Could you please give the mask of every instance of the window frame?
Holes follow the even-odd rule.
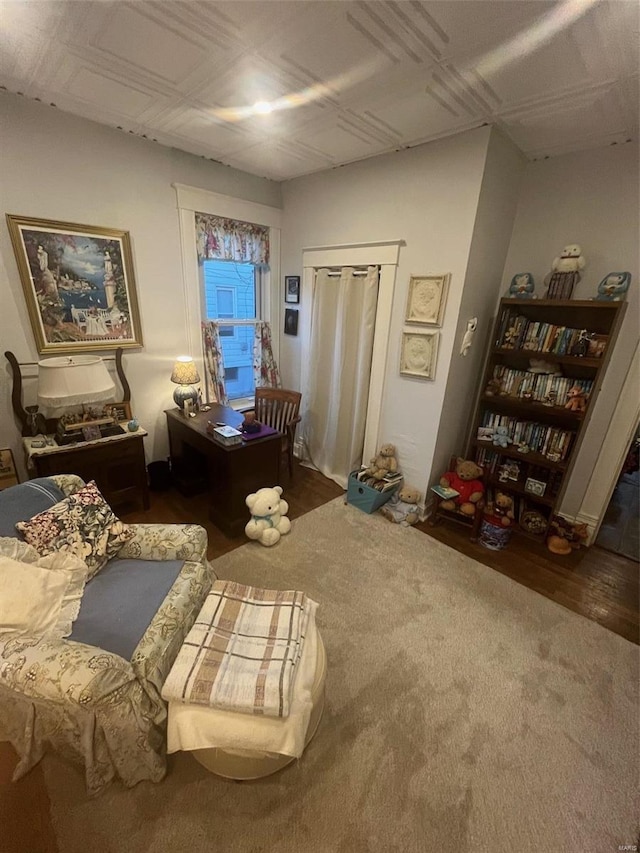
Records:
[[[198,261],[196,240],[195,219],[196,211],[232,219],[257,223],[269,228],[270,250],[269,268],[263,272],[261,301],[262,305],[262,319],[271,324],[273,349],[276,360],[280,358],[281,282],[280,246],[283,213],[281,208],[242,199],[179,183],[174,183],[179,218],[182,253],[182,280],[185,311],[185,338],[175,341],[180,351],[190,351],[203,376],[205,371],[202,343],[201,323],[204,316],[202,305],[203,284],[201,280],[202,266]],[[245,402],[244,407],[235,402],[232,407],[240,410],[251,406],[254,401]]]

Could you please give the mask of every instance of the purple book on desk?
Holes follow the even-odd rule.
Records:
[[[277,434],[277,430],[267,425],[261,424],[259,432],[250,433],[242,432],[242,437],[244,441],[248,441],[254,439],[264,438],[272,435]]]

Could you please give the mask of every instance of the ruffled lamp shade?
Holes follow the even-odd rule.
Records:
[[[178,385],[174,392],[173,397],[175,403],[180,409],[184,409],[185,401],[192,400],[194,404],[198,401],[198,392],[194,386],[200,379],[196,366],[192,358],[187,356],[181,356],[176,360],[170,380]]]
[[[101,357],[77,355],[79,356],[49,358],[38,362],[39,369],[38,382],[38,403],[50,418],[58,417],[73,407],[93,403],[111,401],[115,399],[115,385]]]

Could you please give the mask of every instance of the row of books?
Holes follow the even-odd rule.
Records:
[[[567,377],[537,373],[509,368],[503,365],[495,365],[493,375],[493,379],[500,383],[500,388],[496,390],[499,395],[511,396],[528,399],[550,405],[563,406],[567,402],[569,389],[574,386],[579,386],[584,392],[586,397],[590,394],[593,387],[593,381],[586,379],[574,379]]]
[[[555,462],[565,460],[569,455],[574,435],[573,431],[534,422],[521,420],[517,418],[486,411],[483,416],[482,423],[478,433],[479,440],[493,441],[491,431],[499,426],[507,428],[509,438],[514,446],[527,446],[527,452],[538,453]]]
[[[554,353],[558,355],[591,355],[598,357],[602,355],[602,348],[597,348],[590,352],[589,347],[590,339],[592,334],[583,329],[578,329],[530,320],[525,316],[510,308],[505,308],[502,315],[496,345],[501,348],[512,349],[522,349],[530,351]]]

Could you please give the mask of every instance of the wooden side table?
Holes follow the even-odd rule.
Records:
[[[112,506],[140,500],[145,510],[150,506],[143,442],[146,431],[140,428],[136,433],[128,433],[65,446],[49,445],[43,448],[31,447],[32,438],[23,438],[27,468],[31,477],[45,477],[57,474],[76,474],[86,481],[94,480],[107,501]]]

